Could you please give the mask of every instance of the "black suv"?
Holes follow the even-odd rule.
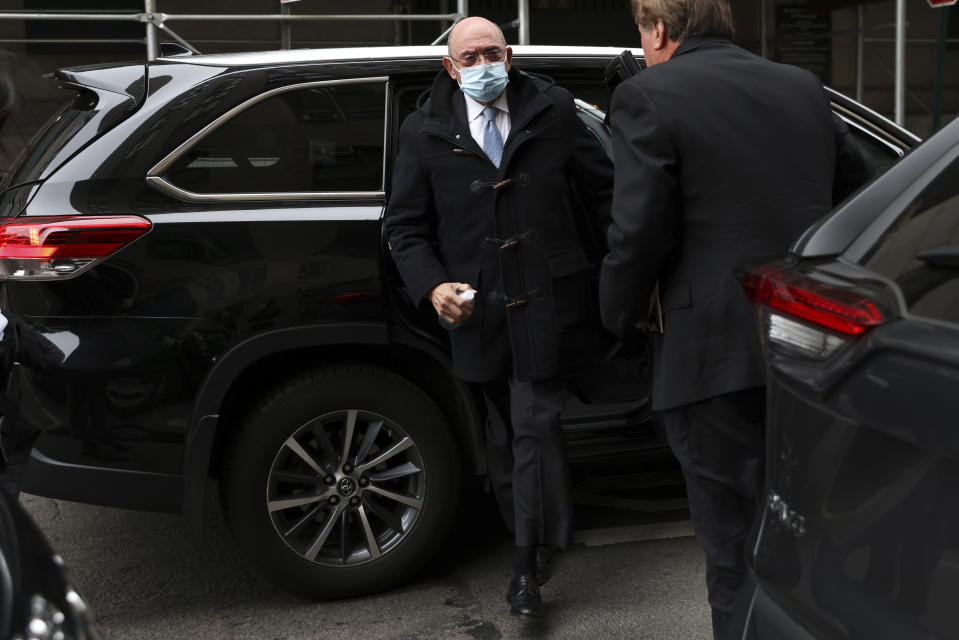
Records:
[[[215,478],[235,538],[247,558],[276,584],[310,597],[347,596],[396,585],[422,567],[449,530],[464,479],[484,474],[484,398],[478,390],[451,377],[446,337],[431,309],[419,308],[407,297],[385,249],[381,224],[400,124],[440,69],[443,46],[167,57],[156,62],[63,70],[54,76],[72,97],[23,154],[0,190],[0,308],[11,320],[5,351],[14,356],[7,384],[18,434],[38,434],[22,479],[25,492],[120,507],[180,513],[201,528],[209,478]],[[642,349],[614,344],[597,331],[596,360],[574,377],[563,420],[573,461],[663,449],[649,420]],[[521,70],[550,76],[577,95],[583,123],[609,146],[601,110],[610,101],[603,72],[621,49],[516,46],[513,59]],[[835,108],[849,123],[878,165],[890,164],[918,140],[849,99],[832,93]]]

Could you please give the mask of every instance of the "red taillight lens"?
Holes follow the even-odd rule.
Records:
[[[152,225],[149,220],[134,216],[66,216],[62,217],[27,217],[7,219],[0,223],[0,279],[57,279],[76,275],[124,247],[150,230]]]
[[[743,284],[748,297],[754,302],[775,311],[851,337],[856,337],[871,327],[882,324],[883,316],[876,304],[867,299],[849,292],[822,283],[797,273],[774,267],[764,266],[748,271],[744,277]]]

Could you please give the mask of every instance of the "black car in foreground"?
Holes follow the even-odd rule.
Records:
[[[768,430],[765,506],[748,559],[759,581],[746,637],[750,640],[942,639],[959,637],[959,502],[954,494],[959,483],[959,123],[956,119],[800,238],[784,263],[752,270],[744,284],[757,307],[769,367]]]
[[[52,551],[44,535],[13,495],[0,488],[0,638],[11,640],[100,640],[103,636],[88,605],[72,585],[61,558]],[[0,458],[0,471],[3,471],[3,462]]]
[[[0,187],[0,309],[11,319],[9,351],[15,355],[5,392],[18,406],[17,434],[36,438],[23,478],[24,492],[125,508],[179,512],[201,529],[209,480],[215,479],[236,542],[250,562],[283,588],[312,597],[348,596],[397,585],[422,569],[445,536],[460,502],[462,481],[484,474],[484,398],[480,391],[451,377],[446,336],[433,311],[416,305],[405,293],[383,242],[381,220],[389,194],[399,126],[440,69],[445,47],[400,47],[167,57],[156,62],[69,69],[54,74],[69,96],[61,112],[40,132]],[[597,328],[595,359],[572,378],[563,422],[573,463],[664,450],[649,420],[645,362],[637,345],[615,345]],[[548,75],[577,95],[582,122],[608,145],[601,109],[610,102],[603,72],[621,48],[515,47],[514,62],[523,71]],[[918,139],[849,99],[830,92],[835,111],[847,121],[877,166],[889,166]]]

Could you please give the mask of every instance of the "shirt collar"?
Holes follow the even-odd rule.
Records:
[[[467,122],[471,122],[482,114],[485,106],[472,98],[461,91],[464,98],[467,112]],[[496,99],[490,105],[502,111],[509,113],[509,110],[506,97],[506,90]]]

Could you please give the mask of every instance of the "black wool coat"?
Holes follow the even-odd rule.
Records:
[[[604,259],[600,281],[600,300],[603,323],[620,336],[646,315],[653,286],[659,280],[665,331],[653,347],[653,410],[670,409],[714,396],[765,384],[765,368],[757,325],[741,284],[744,270],[781,259],[802,232],[870,177],[870,168],[844,123],[833,115],[820,81],[809,71],[768,61],[719,38],[694,38],[683,42],[668,61],[657,64],[619,85],[614,92],[611,114],[616,162],[613,219],[608,235],[610,254]]]
[[[444,70],[438,74],[428,97],[403,123],[384,225],[393,258],[414,301],[427,300],[434,286],[446,282],[466,282],[479,292],[472,317],[450,332],[454,374],[465,380],[481,382],[503,378],[514,371],[520,380],[544,379],[562,372],[569,359],[569,336],[590,316],[591,306],[587,245],[578,216],[594,215],[599,229],[607,227],[612,193],[612,165],[600,143],[576,115],[571,94],[546,78],[525,74],[512,67],[506,92],[512,125],[497,169],[471,136],[466,119],[465,99],[454,80]]]

